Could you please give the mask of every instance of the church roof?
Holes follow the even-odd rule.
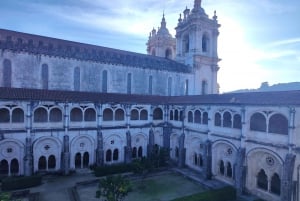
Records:
[[[140,68],[144,68],[156,70],[161,70],[190,73],[192,69],[188,66],[172,60],[154,56],[110,48],[99,46],[75,42],[53,38],[42,36],[18,32],[8,30],[0,29],[0,49],[5,49],[17,52],[28,52],[32,54],[45,55],[66,58],[89,61],[118,65],[129,66]]]
[[[295,91],[267,92],[232,93],[222,94],[201,95],[191,96],[165,96],[124,94],[104,93],[86,92],[70,91],[48,90],[35,89],[15,88],[8,88],[0,87],[0,100],[42,101],[71,102],[78,102],[82,103],[89,102],[109,103],[148,104],[169,104],[174,105],[178,104],[183,105],[197,105],[201,104],[210,105],[234,105],[241,106],[245,105],[280,106],[286,105],[287,106],[300,106],[300,90]]]

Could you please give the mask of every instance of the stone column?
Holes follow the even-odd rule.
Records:
[[[33,172],[33,162],[32,149],[31,138],[29,137],[26,138],[25,148],[24,165],[24,175],[27,176],[31,176]]]
[[[125,147],[124,146],[124,151],[125,157],[124,155],[125,163],[130,163],[132,160],[132,154],[131,139],[131,134],[129,130],[126,133],[126,139],[127,143]]]
[[[296,156],[293,154],[287,154],[283,166],[283,172],[281,182],[281,201],[292,201],[292,195],[294,187],[293,186],[293,174],[295,163]]]
[[[149,139],[147,147],[147,156],[150,157],[152,152],[153,152],[154,140],[154,133],[152,127],[149,131]]]
[[[185,139],[185,135],[183,132],[179,138],[179,154],[178,163],[178,167],[183,168],[185,166],[186,154],[186,148],[184,146]]]
[[[97,142],[96,157],[96,165],[99,166],[103,166],[104,164],[104,156],[103,141],[103,136],[101,130],[98,130],[97,133]]]
[[[64,174],[67,175],[69,174],[70,166],[70,159],[69,142],[69,136],[67,135],[65,135],[63,139],[63,148],[62,165],[62,169]]]
[[[204,171],[203,171],[205,175],[206,179],[211,179],[212,175],[212,145],[211,141],[207,140],[204,145],[204,158],[203,156],[204,160],[204,165],[203,167]]]
[[[235,167],[235,184],[237,191],[237,196],[238,196],[242,195],[245,190],[246,178],[246,174],[245,157],[245,152],[246,152],[245,148],[239,148],[237,152],[237,163]]]

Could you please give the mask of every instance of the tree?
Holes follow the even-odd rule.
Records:
[[[99,182],[98,189],[96,192],[96,197],[102,199],[102,201],[122,201],[127,195],[131,189],[130,183],[129,180],[126,179],[120,175],[116,175],[118,176],[108,176],[105,178],[100,180]]]
[[[9,193],[1,192],[0,193],[0,201],[9,201],[10,196]]]

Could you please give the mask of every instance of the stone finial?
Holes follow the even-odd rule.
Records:
[[[217,20],[216,10],[215,9],[213,19],[216,20]]]

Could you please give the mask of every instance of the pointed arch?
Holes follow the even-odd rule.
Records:
[[[268,190],[268,179],[266,174],[264,170],[265,169],[260,169],[260,170],[257,175],[257,187],[264,190]]]

